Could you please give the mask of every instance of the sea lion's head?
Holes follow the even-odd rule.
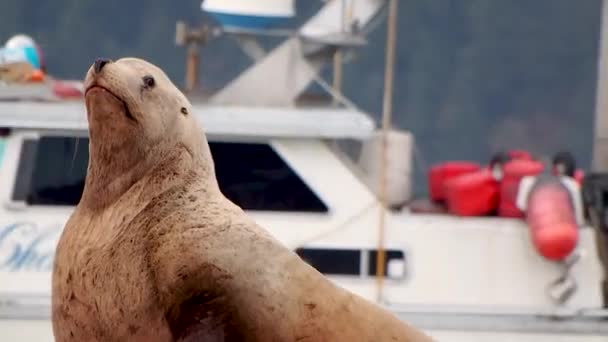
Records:
[[[87,116],[89,127],[90,146],[89,175],[108,184],[118,177],[126,178],[123,174],[130,173],[127,178],[137,178],[142,176],[142,172],[153,169],[161,162],[178,154],[184,154],[199,164],[205,164],[212,169],[212,165],[205,136],[192,114],[192,106],[186,97],[160,68],[144,60],[136,58],[123,58],[118,60],[98,59],[89,69],[84,80]]]
[[[98,134],[111,141],[104,141],[107,145],[114,141],[129,141],[146,150],[162,141],[178,139],[172,143],[192,144],[193,137],[202,134],[192,128],[198,128],[191,114],[192,108],[188,100],[161,69],[146,61],[135,58],[125,58],[114,61],[99,58],[89,69],[85,79],[85,93],[87,113],[92,141],[96,139]],[[196,146],[186,146],[192,150]]]

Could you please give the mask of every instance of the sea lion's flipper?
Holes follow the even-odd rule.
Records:
[[[177,307],[173,308],[167,316],[167,318],[172,334],[177,342],[196,342],[200,341],[219,342],[229,342],[246,341],[241,332],[241,327],[234,321],[232,312],[223,297],[211,296],[207,294],[203,294],[192,297]]]

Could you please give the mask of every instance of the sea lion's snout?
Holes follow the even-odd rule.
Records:
[[[109,75],[108,75],[108,69],[107,65],[111,64],[115,62],[108,58],[99,57],[95,59],[94,63],[90,66],[84,79],[85,97],[90,89],[97,86],[101,86],[105,88],[109,91],[113,86],[112,84],[108,84],[107,80]],[[111,76],[108,78],[112,78]]]
[[[129,97],[128,91],[125,87],[125,82],[116,77],[117,71],[107,67],[115,62],[107,58],[97,58],[89,70],[85,79],[85,97],[87,109],[87,113],[90,119],[95,118],[104,122],[104,125],[108,126],[107,119],[115,120],[117,113],[121,113],[132,122],[136,121],[127,104],[124,99]],[[112,127],[118,122],[112,122]]]
[[[97,58],[94,64],[94,69],[96,73],[100,73],[106,64],[113,62],[109,59],[105,58]]]

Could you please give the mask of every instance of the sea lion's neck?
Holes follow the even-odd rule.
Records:
[[[83,193],[81,201],[81,205],[93,210],[102,210],[118,200],[138,182],[149,183],[152,184],[143,184],[146,193],[150,196],[161,193],[171,187],[187,181],[195,174],[195,178],[208,180],[210,188],[218,187],[210,156],[204,155],[195,155],[183,145],[172,146],[168,148],[159,147],[146,150],[142,150],[135,147],[128,147],[128,151],[111,148],[107,143],[103,143],[98,146],[91,141],[89,165]]]

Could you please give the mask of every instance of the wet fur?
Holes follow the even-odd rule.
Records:
[[[96,76],[90,69],[84,84],[101,81],[113,94],[97,89],[86,95],[91,140],[89,167],[82,199],[67,223],[58,245],[53,273],[52,318],[56,341],[389,341],[431,341],[428,337],[402,322],[386,310],[336,286],[282,245],[221,194],[215,177],[213,164],[206,140],[194,118],[182,111],[191,112],[190,104],[159,69],[142,60],[124,59],[107,66],[102,76]],[[153,74],[158,85],[157,93],[142,91],[137,82],[144,74]],[[125,116],[125,103],[136,122]]]

